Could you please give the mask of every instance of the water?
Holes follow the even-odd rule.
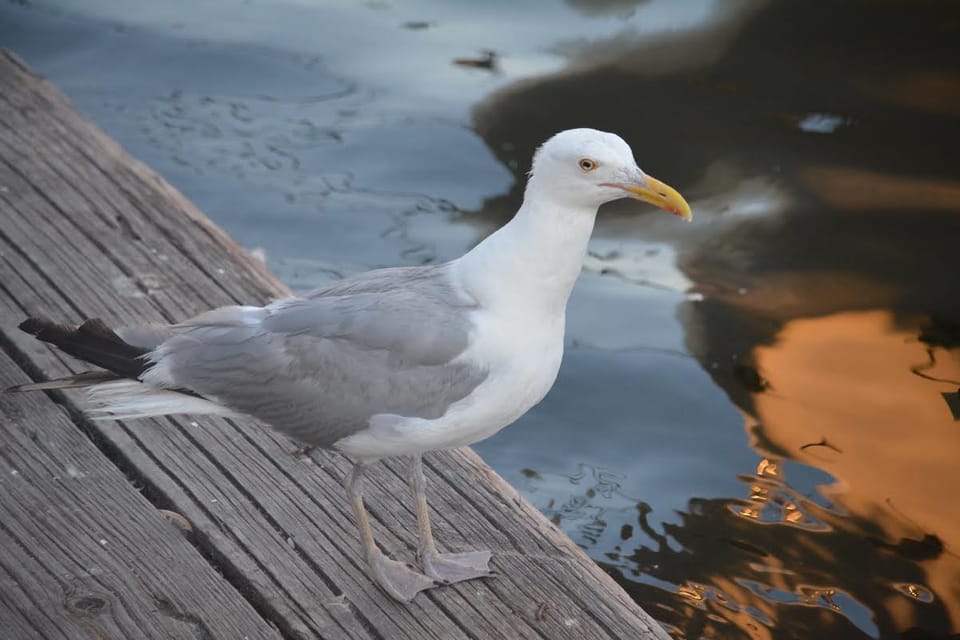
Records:
[[[544,403],[477,450],[618,579],[676,638],[942,638],[960,632],[960,163],[960,6],[956,2],[571,0],[508,3],[281,0],[174,0],[158,3],[117,0],[40,0],[0,4],[0,40],[53,80],[90,118],[164,176],[298,290],[377,266],[436,262],[460,255],[516,210],[531,152],[548,134],[574,125],[614,130],[630,141],[643,167],[687,194],[697,215],[692,225],[628,203],[605,207],[570,306],[567,355],[557,384]]]

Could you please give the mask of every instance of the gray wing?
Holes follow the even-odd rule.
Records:
[[[487,375],[469,364],[451,362],[466,348],[472,326],[468,314],[474,304],[451,286],[446,265],[431,267],[386,269],[351,278],[300,297],[284,299],[265,307],[234,307],[215,310],[180,325],[177,335],[163,342],[154,354],[159,369],[165,369],[170,384],[187,388],[233,409],[257,417],[300,441],[325,447],[366,427],[371,416],[382,413],[430,419],[442,416],[451,404],[467,396]]]

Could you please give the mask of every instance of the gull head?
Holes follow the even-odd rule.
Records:
[[[592,129],[581,128],[562,131],[545,142],[535,154],[527,193],[545,194],[549,199],[596,210],[603,203],[623,198],[637,199],[670,212],[688,221],[692,219],[691,209],[683,197],[672,187],[644,173],[637,165],[630,146],[617,135]]]

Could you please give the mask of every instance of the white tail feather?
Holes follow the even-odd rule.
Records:
[[[184,414],[238,416],[235,412],[212,401],[179,392],[151,387],[135,380],[119,380],[93,385],[89,391],[90,406],[88,410],[89,417],[94,420],[115,420],[141,418],[175,414]]]

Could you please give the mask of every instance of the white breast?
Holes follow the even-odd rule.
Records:
[[[563,353],[564,317],[560,315],[552,318],[536,318],[518,313],[514,316],[501,314],[495,318],[480,318],[475,340],[464,356],[489,368],[490,375],[470,396],[452,406],[446,417],[457,423],[452,426],[459,436],[453,446],[468,444],[484,439],[516,420],[545,396],[556,379]]]

